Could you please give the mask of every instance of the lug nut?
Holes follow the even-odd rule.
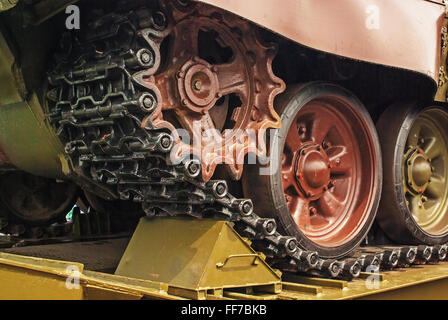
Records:
[[[295,238],[291,237],[282,237],[280,240],[280,245],[285,249],[286,253],[290,255],[297,251],[298,245],[297,241]]]
[[[361,271],[361,267],[359,263],[360,262],[355,262],[357,263],[354,263],[350,269],[350,274],[355,278],[359,277]]]
[[[409,264],[415,263],[414,262],[416,258],[416,251],[415,249],[411,249],[407,251],[406,258],[406,262]]]
[[[447,249],[446,245],[442,245],[438,251],[438,259],[442,261],[446,259],[447,255]]]
[[[216,183],[213,188],[215,196],[219,198],[220,198],[224,197],[227,193],[228,187],[227,189],[227,184],[225,181],[221,181],[217,183]]]
[[[145,93],[140,96],[139,101],[140,111],[142,111],[146,113],[149,113],[153,111],[157,105],[157,101],[155,97],[151,94],[149,93]]]
[[[173,142],[173,140],[171,136],[167,134],[163,134],[159,139],[159,150],[162,151],[168,151],[171,149]]]
[[[317,252],[310,252],[306,255],[306,259],[308,263],[311,268],[316,268],[320,260],[318,255]]]
[[[192,160],[190,160],[185,163],[186,174],[191,178],[195,178],[200,174],[201,168],[201,164],[198,160],[194,159]]]
[[[331,276],[335,278],[335,277],[339,276],[341,272],[341,268],[338,262],[337,261],[332,261],[329,267],[329,270],[331,274]]]
[[[432,255],[432,247],[424,245],[419,245],[417,251],[417,258],[420,260],[425,261],[429,261]]]
[[[251,202],[247,201],[243,204],[242,208],[242,212],[245,214],[250,214],[248,213],[252,212],[253,206]]]
[[[137,57],[139,62],[141,66],[147,67],[152,64],[153,60],[153,55],[151,51],[147,49],[140,49],[137,53]]]
[[[240,213],[244,216],[250,216],[253,212],[253,204],[251,200],[249,199],[244,199],[240,200],[237,200],[235,203]]]
[[[389,262],[390,266],[396,267],[395,266],[397,265],[398,261],[398,256],[395,252],[393,253],[392,253],[389,259]]]
[[[262,218],[257,221],[257,229],[263,233],[264,233],[265,236],[269,236],[273,235],[276,231],[276,223],[274,219],[264,219]]]
[[[145,107],[146,108],[150,109],[153,105],[153,100],[151,98],[147,97],[146,96],[143,102],[143,103]]]

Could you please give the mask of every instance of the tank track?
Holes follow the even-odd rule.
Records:
[[[114,196],[118,199],[139,202],[148,217],[187,215],[197,218],[214,218],[233,222],[236,231],[242,236],[249,239],[254,250],[263,252],[271,265],[284,271],[301,273],[333,278],[352,278],[371,268],[384,269],[442,260],[446,258],[447,246],[433,247],[424,246],[410,247],[372,247],[360,248],[354,252],[352,257],[338,260],[320,258],[316,253],[300,249],[295,238],[282,235],[276,229],[275,220],[258,216],[250,199],[239,199],[230,194],[225,180],[215,180],[204,182],[200,179],[201,163],[194,159],[186,159],[182,164],[171,164],[168,155],[175,142],[169,130],[158,129],[149,121],[142,121],[158,111],[158,94],[135,81],[134,74],[154,67],[156,59],[160,59],[160,45],[153,44],[164,31],[160,21],[164,13],[146,7],[103,16],[92,24],[94,30],[89,35],[83,34],[64,37],[62,47],[67,49],[65,54],[56,57],[57,63],[48,76],[49,83],[47,115],[64,145],[74,167],[76,181],[92,192],[100,193],[94,186],[108,186],[102,197]],[[151,37],[143,37],[149,33]]]

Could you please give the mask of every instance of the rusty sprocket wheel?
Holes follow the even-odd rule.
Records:
[[[157,88],[160,93],[161,114],[165,121],[162,126],[168,127],[172,130],[180,127],[186,130],[190,139],[197,139],[200,143],[192,143],[178,140],[173,152],[175,161],[192,154],[202,160],[202,178],[205,182],[211,178],[218,164],[225,164],[232,178],[239,179],[242,173],[244,158],[249,151],[257,155],[264,155],[266,148],[264,138],[265,131],[270,128],[278,128],[282,125],[280,119],[273,107],[274,97],[286,89],[284,82],[273,74],[271,65],[276,53],[276,46],[262,43],[255,29],[248,23],[221,10],[197,4],[192,12],[187,15],[174,9],[172,25],[163,34],[164,39],[169,36],[169,48],[163,69],[156,73],[153,67],[134,75],[137,82],[151,89]],[[144,122],[157,127],[157,121],[152,114]],[[162,41],[158,38],[157,43],[159,48]],[[151,36],[147,40],[152,41]]]

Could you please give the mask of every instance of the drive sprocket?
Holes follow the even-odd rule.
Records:
[[[172,22],[163,33],[163,39],[147,35],[147,41],[159,50],[162,41],[168,37],[170,43],[162,71],[156,73],[154,66],[139,72],[133,76],[136,81],[151,90],[156,86],[160,94],[161,117],[172,125],[171,130],[181,127],[188,132],[187,140],[178,138],[172,153],[172,161],[176,162],[188,155],[193,155],[202,161],[202,179],[207,182],[212,176],[218,164],[225,164],[232,178],[240,179],[243,169],[244,159],[248,152],[261,156],[265,155],[266,149],[264,136],[267,129],[281,127],[281,121],[273,106],[274,98],[286,89],[285,83],[272,72],[272,63],[277,51],[275,44],[264,44],[256,29],[246,21],[210,7],[199,4],[187,15],[173,7]],[[148,124],[158,127],[153,114],[143,121],[143,125]],[[166,121],[160,125],[166,127]]]

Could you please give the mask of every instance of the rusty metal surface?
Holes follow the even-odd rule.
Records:
[[[277,1],[269,0],[201,0],[239,15],[280,34],[301,44],[320,50],[355,59],[416,71],[426,75],[437,81],[439,76],[439,64],[441,48],[441,30],[445,10],[444,6],[433,2],[418,0],[403,1],[399,0],[375,0],[371,1],[347,0],[332,1],[328,0],[283,0],[280,6]]]
[[[160,35],[148,35],[158,47],[164,38],[169,36],[173,37],[173,47],[168,54],[166,71],[153,75],[157,71],[158,63],[151,67],[134,75],[134,79],[147,88],[159,93],[158,100],[163,116],[164,121],[157,121],[154,113],[143,120],[143,127],[150,120],[155,126],[175,128],[167,115],[170,111],[194,141],[192,145],[183,142],[176,145],[174,154],[186,155],[191,153],[202,159],[202,179],[207,182],[212,176],[218,163],[225,163],[231,176],[237,180],[241,177],[245,155],[251,151],[259,155],[264,155],[266,148],[263,137],[266,129],[281,127],[280,119],[273,106],[274,98],[286,88],[284,82],[273,74],[271,64],[277,52],[275,45],[262,43],[255,30],[244,20],[208,6],[198,5],[194,12],[173,11],[174,24]],[[232,104],[232,94],[238,97],[239,102]],[[222,57],[225,51],[231,51],[230,57]],[[247,137],[247,130],[253,130],[254,134]],[[155,48],[155,55],[160,56],[159,48]],[[201,35],[207,40],[201,42]],[[216,40],[217,47],[213,46]]]

